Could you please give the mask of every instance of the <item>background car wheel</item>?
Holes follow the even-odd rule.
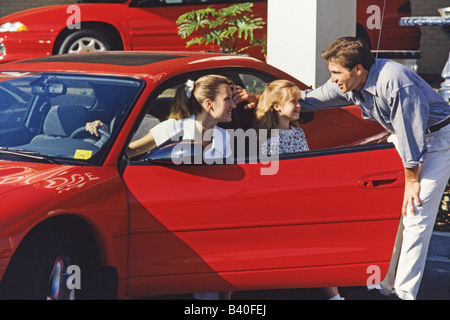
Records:
[[[112,49],[113,45],[112,41],[105,32],[89,29],[87,30],[82,30],[76,31],[70,34],[65,38],[60,47],[57,54],[69,53],[90,52],[108,51]]]

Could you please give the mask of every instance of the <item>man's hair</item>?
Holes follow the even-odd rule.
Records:
[[[350,70],[354,68],[356,65],[361,64],[365,70],[369,71],[371,67],[375,62],[375,59],[368,44],[364,39],[356,37],[341,37],[332,43],[323,51],[321,55],[324,60],[328,62],[335,62],[339,63],[344,66]]]

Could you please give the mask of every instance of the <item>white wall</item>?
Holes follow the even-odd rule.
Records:
[[[332,42],[342,36],[356,35],[356,0],[268,0],[267,62],[299,79],[309,86],[316,87],[327,81],[330,75],[326,64],[320,56],[321,52]]]

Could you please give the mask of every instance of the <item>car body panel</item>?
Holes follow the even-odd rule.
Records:
[[[303,89],[308,87],[281,71],[254,58],[202,53],[158,52],[106,52],[97,53],[61,55],[2,65],[3,76],[25,81],[27,77],[50,73],[61,79],[111,79],[112,84],[140,83],[140,88],[106,144],[98,151],[103,155],[98,159],[79,160],[57,157],[61,164],[8,155],[0,153],[0,195],[3,205],[0,221],[0,277],[26,235],[43,223],[55,217],[75,216],[87,222],[96,242],[102,265],[114,268],[118,276],[118,298],[136,298],[152,295],[190,292],[366,284],[369,266],[378,266],[381,277],[386,273],[398,225],[404,184],[403,166],[393,145],[382,142],[386,132],[376,123],[362,119],[360,110],[355,106],[317,111],[309,122],[303,125],[311,151],[283,155],[271,162],[249,157],[245,162],[179,165],[125,158],[124,151],[155,101],[173,86],[184,82],[186,78],[211,73],[223,73],[235,78],[237,74],[253,74],[264,79],[287,78]],[[7,141],[7,131],[0,131],[0,141]],[[98,99],[106,99],[106,95],[98,95]]]
[[[242,273],[269,270],[296,269],[290,272],[300,278],[305,269],[321,266],[336,265],[350,269],[359,264],[359,280],[367,276],[366,272],[369,265],[376,264],[385,272],[389,260],[392,246],[398,221],[402,189],[389,189],[403,183],[402,171],[397,170],[399,163],[391,163],[392,157],[397,152],[393,148],[387,157],[385,151],[361,152],[351,155],[354,162],[349,163],[347,154],[335,154],[291,160],[281,160],[277,173],[273,175],[261,175],[261,164],[224,165],[220,173],[215,166],[171,167],[147,166],[128,166],[123,175],[132,200],[130,210],[130,278],[139,277],[140,281],[148,281],[149,291],[158,285],[153,282],[155,275],[165,276],[189,274],[193,277],[197,274],[217,272],[236,289],[244,284],[258,287],[258,282],[252,283],[234,274],[237,270]],[[378,188],[362,188],[359,182],[366,172],[382,172],[391,169],[399,178]],[[310,279],[310,285],[318,286],[340,280],[319,271],[320,276]],[[158,250],[161,237],[172,249],[166,254]],[[385,209],[385,201],[395,204],[390,212]],[[290,279],[290,287],[305,285]],[[359,172],[355,169],[364,163]],[[223,281],[218,279],[217,286]],[[170,186],[171,192],[165,191]]]
[[[405,50],[420,50],[420,45],[421,31],[419,27],[404,27],[399,25],[400,18],[410,16],[412,12],[411,1],[405,0],[398,0],[383,2],[383,0],[357,0],[357,20],[358,24],[362,25],[369,36],[371,46],[373,50],[377,49],[390,51]],[[374,27],[378,22],[381,26],[381,28]],[[373,6],[377,6],[376,11],[374,11]],[[384,18],[382,16],[384,7]],[[386,7],[383,6],[386,2]]]

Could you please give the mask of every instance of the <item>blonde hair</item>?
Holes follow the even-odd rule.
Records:
[[[218,75],[206,75],[196,80],[191,94],[187,94],[186,84],[178,88],[173,101],[169,118],[177,119],[177,120],[188,117],[193,114],[201,113],[203,109],[202,104],[208,99],[209,99],[214,101],[219,93],[219,87],[223,84],[229,85],[234,93],[234,83],[224,76]]]
[[[290,81],[280,79],[282,80],[276,80],[268,84],[265,90],[259,100],[256,110],[257,127],[260,129],[268,129],[269,133],[273,129],[277,128],[278,124],[278,114],[274,107],[277,105],[282,105],[287,102],[291,95],[300,98],[300,89],[295,84]],[[290,125],[295,127],[299,126],[298,121],[291,121]]]

